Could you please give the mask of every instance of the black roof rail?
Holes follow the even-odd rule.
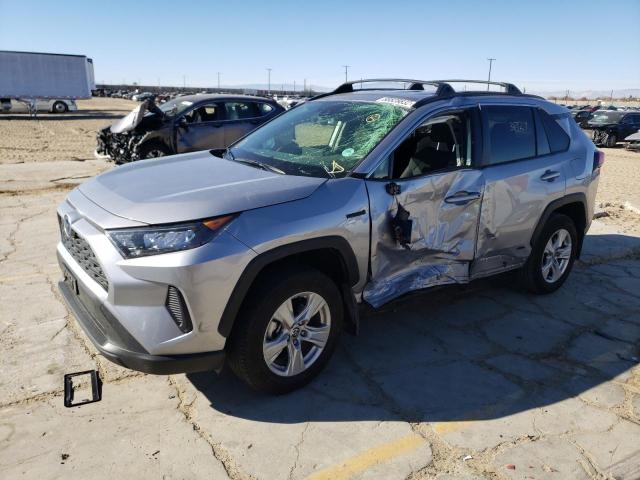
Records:
[[[434,98],[451,96],[462,93],[455,90],[449,83],[475,83],[488,85],[497,85],[504,88],[504,92],[489,92],[493,94],[522,95],[522,92],[514,85],[510,83],[493,81],[456,79],[448,80],[423,80],[396,78],[377,78],[373,79],[364,79],[347,82],[340,85],[333,91],[317,95],[308,100],[313,100],[337,94],[350,93],[356,91],[353,86],[357,84],[392,82],[409,84],[409,87],[403,90],[424,90],[424,85],[430,85],[436,87]],[[370,90],[378,90],[381,88],[373,88]],[[463,93],[469,93],[472,91],[467,91]],[[361,91],[367,89],[357,89]]]
[[[504,88],[504,92],[491,92],[494,93],[502,93],[510,95],[521,95],[522,93],[514,84],[505,82],[490,81],[484,80],[478,80],[456,79],[448,79],[446,80],[434,80],[433,82],[450,84],[451,83],[471,83],[487,85],[487,87],[490,85],[495,85],[500,86]]]
[[[456,92],[447,84],[442,82],[436,81],[396,78],[375,78],[373,79],[362,79],[343,83],[331,92],[327,92],[313,97],[309,100],[312,100],[336,94],[349,93],[357,90],[352,87],[357,84],[390,82],[410,84],[408,88],[404,88],[403,90],[424,90],[424,85],[436,86],[435,96],[442,96],[454,94]],[[365,89],[356,89],[360,91]],[[380,88],[372,88],[376,90]]]

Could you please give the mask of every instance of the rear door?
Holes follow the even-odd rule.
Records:
[[[224,131],[223,126],[224,116],[224,112],[222,104],[218,102],[206,102],[195,107],[177,120],[175,125],[176,151],[180,153],[209,149],[225,148]]]
[[[482,168],[486,184],[482,203],[478,236],[477,257],[470,272],[473,279],[517,267],[526,261],[531,249],[530,241],[534,230],[546,206],[553,201],[564,196],[566,184],[566,173],[569,169],[569,136],[555,119],[542,110],[525,106],[510,106],[504,105],[488,106],[482,105],[483,147]]]
[[[440,113],[427,119],[395,148],[393,152],[366,181],[369,196],[372,226],[371,245],[371,277],[362,296],[367,302],[376,307],[408,292],[441,284],[467,282],[469,275],[469,266],[474,257],[479,214],[484,185],[483,172],[473,167],[477,143],[473,141],[473,125],[478,121],[477,109]]]

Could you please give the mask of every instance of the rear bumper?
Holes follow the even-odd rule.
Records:
[[[81,284],[77,284],[77,293],[73,290],[71,284],[66,281],[60,281],[58,287],[66,303],[89,338],[103,356],[115,363],[131,369],[147,373],[163,375],[177,373],[186,373],[211,370],[220,371],[224,363],[224,351],[219,351],[180,355],[151,355],[128,334],[101,304],[99,300],[94,298]],[[120,346],[114,343],[127,346]]]

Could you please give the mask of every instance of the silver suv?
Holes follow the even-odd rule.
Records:
[[[357,330],[360,303],[378,307],[409,292],[445,284],[461,284],[516,268],[524,285],[535,293],[549,293],[560,287],[567,278],[589,228],[603,155],[576,125],[567,109],[521,92],[511,84],[491,83],[502,91],[455,91],[451,81],[384,80],[345,83],[331,93],[320,95],[271,120],[224,151],[204,151],[138,162],[105,173],[73,190],[58,209],[62,237],[56,252],[65,277],[59,288],[88,336],[105,357],[129,368],[159,374],[221,369],[225,357],[236,374],[257,390],[278,394],[300,387],[317,375],[329,360],[342,329]]]

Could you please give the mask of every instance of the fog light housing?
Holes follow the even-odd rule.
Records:
[[[169,286],[168,289],[165,305],[172,318],[180,330],[184,333],[188,333],[193,329],[190,315],[183,296],[177,288],[173,286]]]

